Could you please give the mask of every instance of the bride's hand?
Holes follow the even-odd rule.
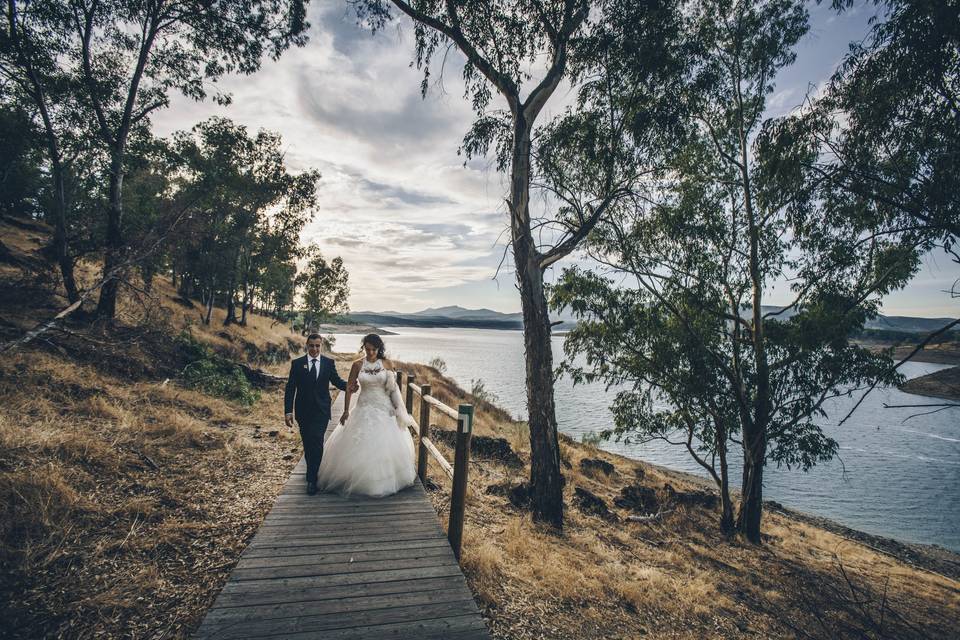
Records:
[[[342,414],[339,422],[341,425],[345,424],[345,423],[349,417],[349,411],[345,410]]]

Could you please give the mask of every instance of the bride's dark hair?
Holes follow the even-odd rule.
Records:
[[[382,359],[385,358],[385,345],[383,340],[376,334],[369,334],[364,336],[361,343],[361,351],[364,345],[368,344],[375,347],[377,350],[377,357]]]

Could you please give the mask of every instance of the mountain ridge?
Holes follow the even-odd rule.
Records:
[[[447,305],[442,307],[429,307],[418,312],[404,313],[389,311],[364,311],[349,313],[346,317],[349,321],[382,325],[438,327],[486,328],[507,329],[522,329],[523,325],[522,313],[507,313],[495,311],[487,308],[470,309],[457,305]],[[919,333],[937,330],[953,320],[952,318],[929,318],[897,315],[889,316],[881,314],[866,323],[865,328]],[[554,329],[567,330],[574,327],[576,320],[568,315],[556,317],[559,322]],[[779,311],[783,307],[771,306],[763,306],[764,313]],[[789,311],[780,316],[784,319],[791,317],[795,312]]]

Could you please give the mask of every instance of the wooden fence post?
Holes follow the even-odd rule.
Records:
[[[426,447],[424,439],[429,437],[430,405],[425,399],[431,394],[431,387],[428,383],[421,386],[421,396],[419,422],[420,434],[418,456],[417,463],[418,475],[422,484],[426,486],[428,460],[429,452]]]
[[[450,511],[448,527],[448,539],[458,561],[460,560],[468,473],[470,441],[472,436],[473,406],[469,404],[460,404],[458,411],[458,421]]]
[[[415,374],[407,374],[407,380],[405,402],[406,409],[407,413],[412,415],[413,411],[413,393],[414,393],[412,384],[415,379]]]

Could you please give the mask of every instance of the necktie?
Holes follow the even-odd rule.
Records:
[[[316,380],[317,376],[316,359],[313,359],[312,362],[311,366],[310,371],[311,376]]]

